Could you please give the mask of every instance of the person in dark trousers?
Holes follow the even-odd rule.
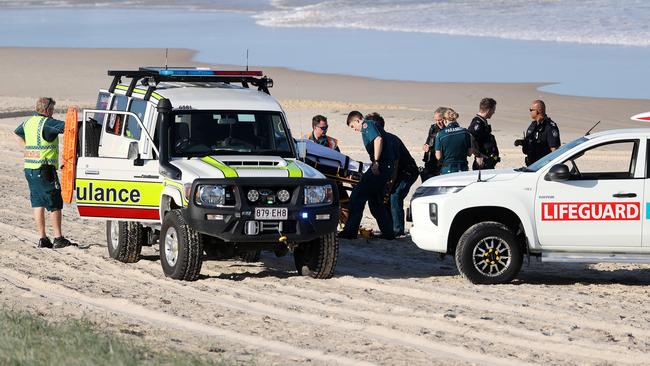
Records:
[[[390,197],[389,202],[393,225],[394,236],[405,236],[404,212],[403,203],[410,190],[411,187],[419,175],[419,169],[415,161],[401,139],[397,136],[389,132],[385,131],[386,139],[390,141],[390,145],[393,149],[393,155],[397,157],[396,173],[392,187],[390,191]],[[375,121],[380,127],[385,128],[385,121],[382,116],[377,113],[373,113],[366,116],[366,119]]]
[[[321,115],[317,115],[312,118],[312,132],[307,135],[307,139],[308,139],[316,143],[330,148],[340,152],[337,139],[334,138],[327,135],[328,126],[328,122],[326,117]]]
[[[347,119],[347,125],[356,131],[361,132],[363,144],[367,151],[372,162],[371,168],[363,174],[359,182],[352,191],[349,204],[349,217],[343,230],[337,235],[341,238],[356,239],[366,201],[371,212],[375,218],[382,233],[382,238],[390,240],[394,239],[393,227],[391,217],[386,210],[383,202],[384,192],[387,183],[394,173],[396,159],[393,155],[393,149],[382,128],[377,126],[374,121],[364,119],[362,114],[357,111],[351,111]]]
[[[437,134],[435,144],[436,158],[442,162],[441,170],[441,174],[445,174],[462,171],[468,171],[467,157],[472,155],[472,151],[471,136],[467,129],[460,127],[457,121],[459,114],[449,107],[443,116],[446,122],[446,127]]]
[[[434,113],[433,118],[434,122],[430,127],[427,138],[423,147],[424,154],[423,158],[424,166],[421,173],[421,180],[423,182],[432,177],[440,174],[440,166],[435,154],[435,140],[437,133],[445,127],[444,114],[447,109],[444,107],[439,107]]]
[[[522,152],[526,155],[525,164],[528,166],[534,163],[546,155],[560,147],[561,143],[559,129],[556,123],[547,116],[545,103],[541,100],[534,100],[529,109],[531,117],[533,120],[527,130],[523,139],[515,140],[515,146],[522,146]]]
[[[500,160],[499,153],[495,137],[492,133],[492,128],[488,121],[494,114],[496,110],[496,101],[491,98],[484,98],[480,101],[479,108],[479,113],[474,117],[469,126],[468,129],[473,138],[475,158],[472,167],[473,170],[486,169],[494,169],[496,165]]]
[[[40,237],[37,246],[43,248],[60,248],[71,245],[70,241],[63,237],[61,227],[63,202],[61,194],[61,189],[56,170],[59,164],[59,142],[58,135],[63,133],[65,128],[65,122],[51,118],[54,112],[55,100],[48,97],[38,98],[36,106],[36,114],[28,119],[17,127],[14,132],[19,143],[24,146],[24,173],[29,187],[31,204],[36,224]],[[50,212],[51,223],[54,233],[54,242],[52,243],[46,234],[45,223],[45,210]]]

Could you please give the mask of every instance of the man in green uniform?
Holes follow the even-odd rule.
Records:
[[[355,239],[357,235],[366,202],[368,202],[371,213],[375,218],[382,233],[382,238],[390,240],[394,239],[392,220],[383,203],[384,190],[387,182],[393,175],[396,157],[392,156],[394,149],[389,146],[390,142],[383,137],[384,133],[382,129],[376,125],[374,121],[363,119],[363,115],[357,111],[351,111],[347,119],[347,125],[362,134],[362,140],[372,162],[371,168],[363,174],[359,182],[354,188],[351,194],[349,207],[350,215],[344,229],[339,234],[339,238]]]
[[[18,141],[25,147],[24,160],[24,171],[30,191],[30,198],[36,223],[40,236],[38,247],[49,248],[61,248],[72,244],[61,234],[61,210],[63,206],[60,184],[57,176],[59,148],[59,142],[58,135],[64,133],[65,123],[52,118],[55,102],[52,98],[39,98],[36,105],[36,114],[17,127],[14,132]],[[54,233],[54,243],[47,237],[45,227],[45,210],[49,211]]]
[[[471,136],[467,129],[460,127],[457,121],[458,115],[453,109],[449,108],[445,113],[444,118],[447,122],[446,127],[437,134],[435,141],[436,158],[442,162],[441,174],[445,174],[462,171],[468,171],[468,166],[467,157],[472,154]]]

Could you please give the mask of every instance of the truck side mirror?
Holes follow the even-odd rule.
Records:
[[[306,159],[307,153],[307,145],[306,141],[302,140],[296,140],[296,145],[298,156],[299,159],[304,161]]]
[[[139,151],[139,146],[137,141],[131,141],[129,145],[128,153],[127,158],[134,161],[134,166],[143,166],[145,162],[141,159]]]
[[[568,180],[570,176],[570,172],[568,166],[564,164],[557,164],[552,166],[546,175],[544,180],[550,181],[554,181],[559,182]]]

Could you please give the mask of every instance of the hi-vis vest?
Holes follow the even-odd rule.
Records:
[[[24,169],[38,169],[43,165],[53,165],[57,170],[59,165],[58,158],[59,141],[58,136],[51,142],[46,141],[43,137],[43,128],[48,117],[40,116],[34,116],[24,122],[23,126],[25,137],[25,146]]]

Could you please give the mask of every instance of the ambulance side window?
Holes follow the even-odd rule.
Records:
[[[124,136],[128,138],[136,140],[140,140],[141,132],[141,128],[139,124],[135,118],[131,116],[128,116],[125,125]],[[129,107],[128,111],[133,113],[137,115],[142,123],[144,120],[144,116],[146,111],[147,103],[146,101],[138,99],[132,99]]]
[[[117,135],[121,135],[124,126],[124,116],[120,115],[110,114],[105,129],[107,133]],[[110,110],[119,111],[125,111],[127,103],[127,97],[120,95],[115,95],[115,96],[112,102]]]
[[[625,140],[612,142],[599,145],[583,151],[568,159],[565,163],[569,168],[571,172],[571,180],[591,180],[614,179],[630,179],[634,178],[639,141],[637,140]]]

